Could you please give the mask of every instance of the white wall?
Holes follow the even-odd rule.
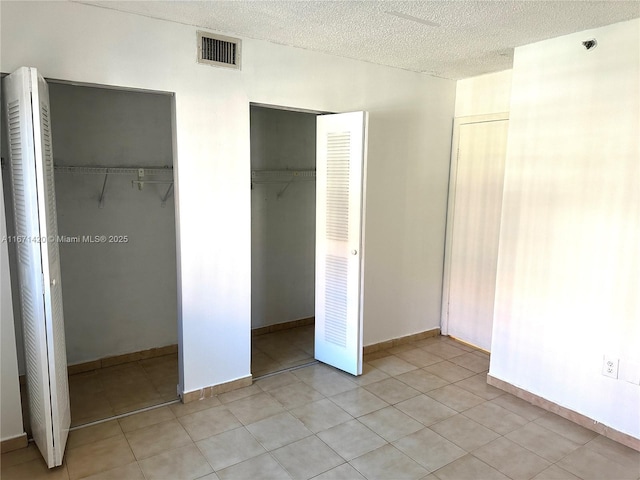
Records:
[[[601,375],[604,353],[620,359],[621,370],[640,362],[640,135],[640,104],[638,82],[640,75],[640,19],[557,38],[515,49],[509,132],[490,375],[575,411],[629,435],[640,438],[640,386],[626,381]],[[587,52],[580,43],[595,36],[598,48]]]
[[[251,101],[258,103],[291,106],[319,111],[341,112],[363,110],[370,111],[367,199],[364,328],[364,344],[367,345],[439,327],[447,186],[455,86],[455,82],[345,59],[322,55],[299,49],[277,47],[265,42],[251,42],[251,57],[245,48],[243,67],[247,79],[247,93]]]
[[[179,228],[179,312],[183,340],[184,390],[189,391],[250,375],[250,207],[249,102],[292,106],[314,110],[342,112],[363,109],[370,111],[370,128],[365,287],[365,345],[439,326],[445,213],[455,82],[414,73],[252,40],[243,40],[243,71],[237,72],[195,63],[196,28],[74,3],[2,2],[1,70],[8,73],[21,65],[37,66],[47,77],[175,92],[177,143],[177,212]]]
[[[315,179],[289,185],[285,183],[267,184],[254,183],[251,192],[252,270],[251,300],[252,328],[256,328],[315,316]],[[315,169],[316,140],[316,115],[312,114],[251,106],[251,170]]]
[[[58,234],[65,236],[127,236],[127,243],[60,243],[67,354],[69,365],[177,343],[177,307],[175,221],[173,197],[169,198],[164,209],[160,203],[169,186],[148,184],[140,191],[130,183],[137,175],[113,175],[108,178],[103,209],[98,207],[105,176],[56,172]],[[131,167],[148,166],[172,166],[171,96],[51,83],[49,88],[56,165]],[[173,180],[171,174],[157,179]]]
[[[512,76],[512,70],[505,70],[505,71],[487,74],[468,78],[457,81],[455,107],[455,116],[458,117],[508,112],[510,108],[510,100]]]
[[[0,321],[1,325],[0,338],[1,342],[0,359],[1,364],[0,393],[0,410],[2,414],[0,418],[0,441],[11,439],[24,434],[21,409],[17,359],[11,289],[11,282],[9,276],[8,242],[4,240],[7,235],[2,181],[0,181],[0,295]],[[4,168],[1,174],[5,175]]]

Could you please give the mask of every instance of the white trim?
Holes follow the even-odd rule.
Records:
[[[301,108],[292,106],[279,105],[256,102],[251,102],[249,102],[249,107],[255,107],[268,109],[288,111],[299,113],[305,113],[317,115],[324,115],[336,113],[337,112],[330,112],[318,110]]]
[[[170,91],[158,90],[125,86],[89,82],[85,82],[70,80],[45,77],[45,81],[49,84],[55,84],[79,87],[99,88],[100,89],[139,93],[145,93],[169,96],[175,96],[175,92]]]
[[[509,112],[501,112],[499,113],[485,114],[479,115],[463,116],[454,118],[454,127],[466,124],[478,123],[482,123],[494,121],[498,121],[509,120]],[[454,129],[454,140],[456,131]]]

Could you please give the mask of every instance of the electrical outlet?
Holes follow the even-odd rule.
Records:
[[[619,359],[606,355],[604,355],[603,360],[602,375],[616,379],[618,378],[619,363]]]

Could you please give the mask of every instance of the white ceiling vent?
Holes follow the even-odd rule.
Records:
[[[240,69],[241,49],[241,41],[240,39],[199,31],[197,35],[198,41],[198,63],[202,63],[217,66],[229,68]]]

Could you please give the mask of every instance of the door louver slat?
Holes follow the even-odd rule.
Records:
[[[326,322],[325,329],[325,340],[341,347],[346,347],[347,321],[347,302],[348,262],[346,258],[329,255],[326,258],[326,274],[328,286],[325,291]]]

